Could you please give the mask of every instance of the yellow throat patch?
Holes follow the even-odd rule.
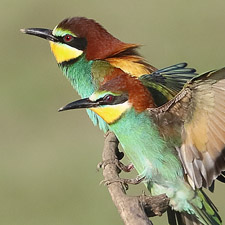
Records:
[[[128,102],[124,102],[126,103],[116,105],[112,105],[105,107],[89,108],[97,114],[104,120],[107,122],[105,123],[111,124],[120,118],[123,113],[131,107],[131,106]]]
[[[76,58],[80,56],[83,52],[83,51],[77,49],[64,44],[59,43],[50,41],[50,44],[51,50],[53,53],[56,59],[57,63],[63,63],[63,62],[71,60]]]

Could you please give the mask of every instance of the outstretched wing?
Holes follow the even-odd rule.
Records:
[[[160,132],[164,135],[180,135],[181,142],[177,147],[178,152],[185,171],[186,171],[191,185],[198,188],[203,187],[210,187],[214,179],[218,177],[225,168],[225,68],[219,70],[208,72],[202,75],[197,76],[188,83],[185,87],[175,98],[164,105],[155,109],[149,109],[149,111],[156,124],[158,124]]]
[[[180,64],[173,65],[156,71],[150,74],[143,75],[139,77],[139,80],[148,88],[152,95],[157,106],[163,105],[164,104],[169,100],[173,99],[176,94],[180,91],[181,91],[184,85],[190,80],[197,75],[196,70],[193,68],[187,68],[188,63],[178,63]]]

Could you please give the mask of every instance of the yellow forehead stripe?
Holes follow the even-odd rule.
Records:
[[[90,109],[100,116],[103,120],[104,120],[109,124],[113,123],[114,122],[121,117],[122,114],[130,107],[129,103],[123,103],[125,104],[114,105],[105,107],[91,108]]]
[[[83,52],[83,51],[77,49],[60,43],[50,41],[50,44],[51,50],[53,53],[56,59],[57,63],[60,63],[74,59],[80,56]]]

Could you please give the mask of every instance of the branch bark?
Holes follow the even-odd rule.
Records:
[[[126,191],[123,184],[119,182],[113,182],[107,185],[108,189],[114,203],[117,208],[122,219],[125,225],[152,225],[152,223],[149,219],[148,216],[150,217],[158,215],[161,215],[166,211],[168,206],[169,200],[166,195],[161,195],[152,197],[144,195],[138,196],[130,196],[126,195]],[[115,163],[112,163],[117,159],[116,155],[118,155],[118,145],[119,143],[116,137],[112,132],[108,132],[106,135],[102,157],[104,162],[112,162],[106,164],[103,169],[103,175],[106,181],[109,180],[119,180],[119,172],[118,168]]]

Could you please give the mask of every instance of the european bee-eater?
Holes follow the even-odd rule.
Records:
[[[161,106],[157,107],[151,94],[140,80],[123,73],[105,77],[98,90],[93,93],[90,97],[73,102],[60,109],[61,111],[78,108],[89,108],[103,118],[109,126],[110,130],[114,132],[119,140],[126,154],[134,166],[141,178],[145,177],[145,182],[152,195],[157,195],[165,193],[170,199],[170,206],[176,211],[180,212],[183,220],[184,224],[194,224],[217,225],[222,223],[215,207],[203,191],[203,187],[209,187],[225,168],[225,68],[215,71],[213,71],[198,75],[188,82],[184,87],[173,99]]]
[[[59,66],[74,88],[82,98],[89,97],[94,91],[98,89],[99,85],[104,79],[105,76],[112,74],[120,74],[122,71],[131,76],[138,77],[142,75],[149,74],[156,70],[153,66],[149,65],[136,51],[139,45],[125,43],[119,40],[106,31],[103,27],[93,20],[82,17],[75,17],[62,20],[53,30],[37,28],[22,29],[21,31],[27,34],[34,35],[46,39],[50,42],[50,46],[53,53]],[[193,77],[194,71],[187,73],[185,72],[175,76],[161,76],[161,78],[153,75],[148,77],[146,84],[151,91],[155,102],[158,106],[173,98],[181,89],[186,81]],[[108,129],[107,124],[98,116],[93,111],[87,110],[90,117],[95,125],[97,124],[105,131]],[[186,65],[182,65],[183,69]]]

